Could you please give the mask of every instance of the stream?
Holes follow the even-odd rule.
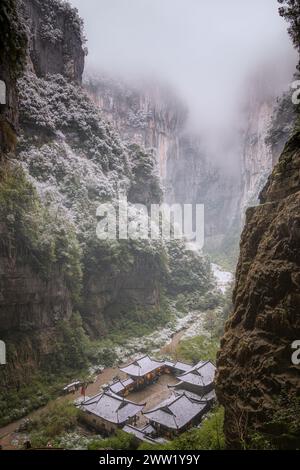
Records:
[[[172,356],[176,350],[179,343],[182,339],[199,335],[206,335],[209,333],[203,329],[203,312],[195,311],[197,312],[190,312],[183,317],[177,317],[165,327],[141,338],[133,338],[125,342],[123,346],[117,346],[113,349],[118,359],[118,366],[135,359],[144,354],[151,354],[160,357]],[[20,444],[17,431],[21,423],[26,419],[33,418],[37,416],[53,402],[53,399],[44,407],[34,411],[20,419],[0,428],[0,444],[2,448],[7,450],[19,448]],[[96,395],[103,386],[112,381],[117,376],[124,378],[117,367],[105,368],[101,374],[97,375],[94,383],[89,385],[86,392],[88,396]],[[216,282],[216,286],[223,294],[233,279],[233,275],[229,272],[223,271],[217,264],[212,264],[212,269]],[[59,397],[54,401],[73,401],[81,397],[79,390],[75,393]]]

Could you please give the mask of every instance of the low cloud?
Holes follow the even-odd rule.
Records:
[[[189,125],[192,130],[205,136],[207,146],[211,148],[212,152],[218,154],[221,146],[230,148],[230,143],[235,141],[241,122],[241,107],[251,92],[251,76],[254,80],[260,80],[260,90],[268,96],[277,96],[292,80],[297,58],[286,31],[287,25],[278,14],[278,4],[276,0],[212,0],[208,2],[204,0],[71,0],[72,4],[78,7],[80,15],[84,18],[86,32],[88,37],[89,55],[86,68],[98,69],[127,78],[150,77],[169,83],[188,106],[190,116]]]

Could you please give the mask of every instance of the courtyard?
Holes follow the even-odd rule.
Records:
[[[108,435],[115,433],[118,429],[122,429],[126,432],[134,435],[138,441],[151,442],[158,442],[164,439],[169,439],[199,424],[204,416],[211,408],[215,400],[214,385],[215,365],[210,361],[201,361],[195,365],[165,360],[156,360],[147,355],[136,359],[119,369],[119,372],[110,383],[104,385],[99,393],[82,401],[80,405],[83,421],[89,426]]]
[[[156,383],[150,384],[145,388],[141,390],[131,393],[127,396],[128,400],[138,403],[146,403],[143,412],[147,412],[172,396],[172,390],[168,385],[175,385],[179,383],[179,382],[174,376],[165,374],[160,376]],[[147,420],[143,414],[139,416],[137,423],[138,426],[142,426],[147,424]]]

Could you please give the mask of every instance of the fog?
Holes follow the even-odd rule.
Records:
[[[261,86],[268,94],[276,96],[292,81],[297,59],[287,33],[287,25],[278,13],[278,4],[276,0],[103,0],[71,0],[72,4],[77,7],[85,22],[85,29],[88,40],[89,55],[87,59],[87,69],[103,70],[113,75],[120,75],[131,79],[142,76],[164,81],[170,84],[188,107],[190,116],[189,125],[193,131],[200,132],[206,136],[208,146],[223,146],[225,140],[229,142],[236,136],[241,124],[241,107],[247,100],[252,87],[251,78],[260,81]],[[216,153],[221,149],[215,148]]]

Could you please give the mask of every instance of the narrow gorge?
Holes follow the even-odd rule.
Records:
[[[130,50],[125,58],[102,49],[96,51],[95,42],[107,29],[91,30],[92,18],[81,0],[2,0],[0,7],[0,104],[0,349],[0,409],[0,446],[5,449],[38,448],[141,450],[291,449],[299,448],[300,385],[299,364],[291,362],[292,344],[300,338],[299,307],[300,298],[299,133],[299,105],[295,105],[292,84],[296,64],[291,45],[272,53],[265,64],[251,59],[241,74],[242,96],[235,90],[231,109],[205,109],[209,88],[203,64],[212,65],[205,47],[198,72],[203,82],[189,86],[179,65],[172,70],[176,80],[167,80],[168,73],[147,73],[147,67],[136,72]],[[204,207],[204,246],[199,249],[193,238],[160,236],[166,213],[158,213],[157,226],[152,222],[153,207]],[[85,419],[89,415],[89,396],[122,401],[121,409],[130,403],[147,410],[114,427],[98,426]],[[298,9],[298,2],[280,1],[280,15],[292,23],[288,34],[299,51]],[[186,416],[192,407],[200,409],[181,428],[172,407],[177,400],[186,400]],[[157,39],[166,40],[168,28],[162,37],[147,37],[144,54],[153,70],[161,58],[158,51],[151,55]],[[174,415],[176,430],[147,419],[158,411]],[[98,236],[106,214],[108,232],[112,220],[115,224],[115,238]],[[136,0],[127,21],[141,34]],[[122,204],[126,201],[126,227],[133,236],[122,238]],[[112,10],[101,1],[94,9],[111,19]],[[178,220],[170,211],[169,232],[175,236]],[[113,29],[115,43],[122,42],[122,22]],[[128,40],[140,62],[142,46]],[[219,96],[232,92],[225,78]],[[141,375],[143,361],[157,364]],[[190,374],[196,383],[184,389],[185,379]],[[274,73],[285,54],[284,71]],[[138,379],[123,370],[140,369]],[[274,37],[280,37],[276,10]],[[186,52],[194,71],[195,56]],[[215,127],[208,127],[215,112]],[[113,61],[124,65],[118,70]],[[139,237],[146,225],[146,236]]]

